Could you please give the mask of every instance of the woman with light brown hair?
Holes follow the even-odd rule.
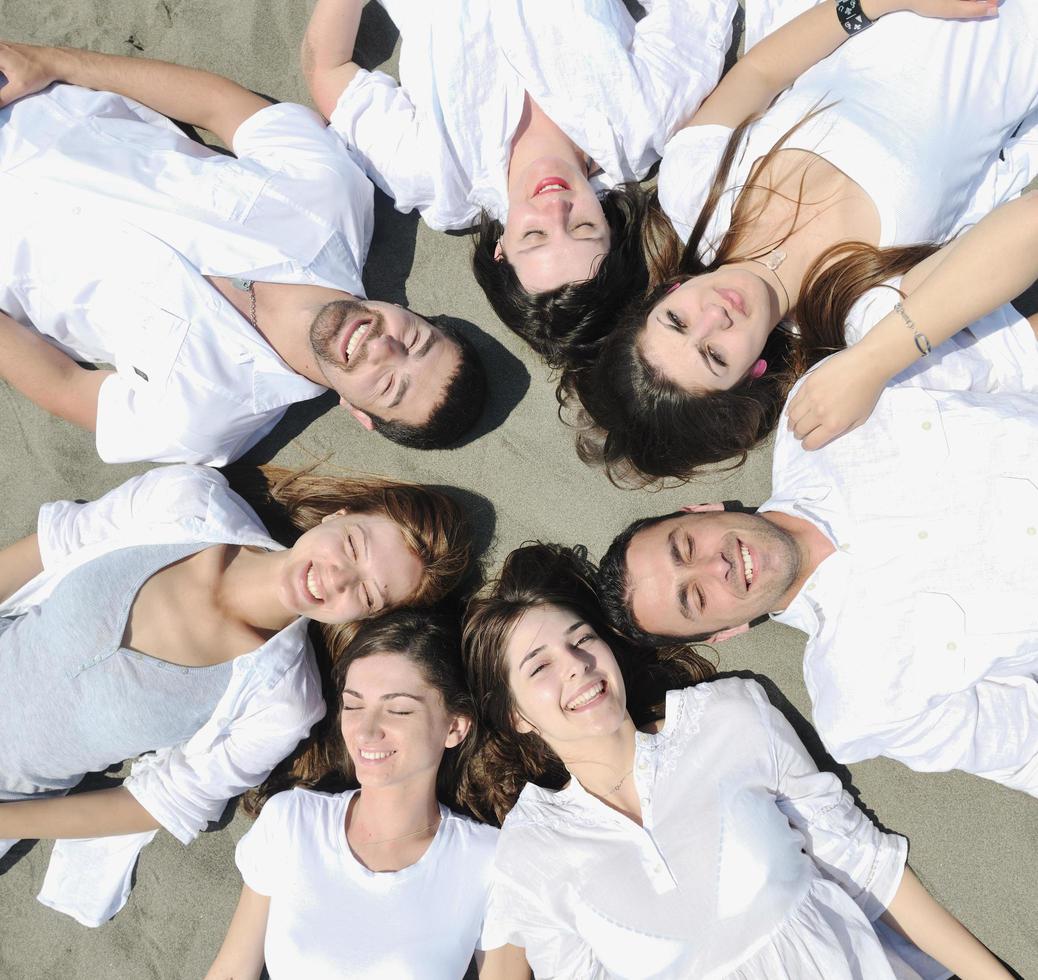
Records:
[[[439,491],[377,478],[337,478],[270,468],[241,476],[242,497],[218,471],[199,465],[151,469],[91,503],[59,502],[41,507],[37,533],[0,551],[0,731],[0,852],[20,838],[58,838],[40,900],[94,927],[118,911],[128,894],[137,854],[161,826],[186,844],[222,813],[228,800],[261,782],[325,712],[322,684],[307,633],[311,620],[327,631],[333,644],[355,631],[359,622],[409,603],[435,602],[455,585],[468,564],[468,542],[459,506]],[[121,786],[64,796],[85,774],[142,754]]]
[[[592,367],[564,375],[559,396],[578,402],[586,428],[578,447],[586,461],[604,464],[615,479],[645,483],[668,477],[687,479],[703,466],[734,459],[736,464],[775,427],[792,383],[807,367],[874,327],[898,297],[879,310],[851,309],[873,286],[894,285],[963,227],[1025,185],[1036,154],[1025,152],[1038,104],[1038,15],[1033,4],[1011,0],[1002,4],[844,0],[818,4],[753,47],[666,148],[659,176],[659,203],[670,223],[660,221],[654,287],[623,314]],[[906,318],[895,310],[865,347],[895,375],[927,354],[943,329],[911,313]],[[935,256],[904,289],[914,289],[942,260]],[[808,446],[839,433],[829,425]],[[860,26],[889,13],[862,37]]]
[[[482,736],[466,799],[503,820],[483,941],[487,948],[508,943],[523,948],[536,976],[597,980],[616,977],[866,980],[918,977],[1009,978],[996,959],[928,894],[906,865],[907,842],[875,828],[833,774],[819,772],[793,730],[755,682],[734,678],[705,682],[712,669],[702,661],[640,662],[605,625],[592,583],[594,572],[579,553],[556,546],[530,545],[511,552],[497,581],[469,605],[462,648]]]

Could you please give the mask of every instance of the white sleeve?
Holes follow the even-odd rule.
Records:
[[[683,242],[687,241],[704,205],[733,129],[720,125],[688,126],[678,131],[666,144],[658,177],[658,192],[661,207]]]
[[[45,569],[80,549],[132,534],[135,528],[156,526],[194,519],[203,522],[208,515],[212,491],[230,493],[226,478],[216,470],[200,466],[181,465],[155,468],[122,484],[93,502],[59,501],[46,504],[40,508],[37,525],[40,554]]]
[[[564,927],[538,900],[519,885],[499,873],[495,873],[491,887],[479,945],[481,950],[493,950],[508,943],[524,949],[529,966],[537,979],[554,978],[561,980],[607,980],[608,974],[595,957],[592,950],[582,938]]]
[[[302,669],[288,670],[272,689],[258,691],[245,705],[246,713],[234,719],[210,746],[192,750],[190,742],[143,756],[136,761],[123,785],[155,819],[181,842],[187,844],[213,820],[218,819],[229,799],[261,783],[278,763],[288,755],[324,714],[325,708],[316,671],[309,662]]]
[[[286,860],[283,847],[285,835],[284,812],[290,801],[290,791],[276,794],[267,800],[253,825],[239,841],[235,850],[235,862],[245,884],[260,895],[271,896],[277,889],[279,869],[284,866]]]
[[[1006,676],[982,680],[965,690],[936,700],[917,716],[863,733],[860,738],[845,737],[834,745],[827,736],[826,745],[838,760],[855,760],[881,755],[895,759],[918,771],[946,771],[957,769],[973,773],[1038,797],[1038,680],[1032,676]]]
[[[395,80],[387,74],[360,69],[344,90],[330,118],[330,125],[357,157],[366,174],[380,189],[394,200],[397,210],[405,213],[433,202],[436,190],[434,176],[427,168],[439,158],[431,142],[440,140],[438,133],[426,132],[410,98]]]
[[[771,705],[763,691],[754,681],[747,685],[756,702],[768,732],[774,760],[776,803],[789,821],[804,837],[804,850],[827,876],[837,882],[861,908],[871,922],[886,909],[899,887],[907,858],[907,843],[902,836],[882,832],[869,820],[834,774],[818,770],[799,738],[783,715]]]

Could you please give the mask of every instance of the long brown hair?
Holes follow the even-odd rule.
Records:
[[[713,675],[715,666],[688,648],[665,662],[646,652],[634,649],[608,626],[601,611],[594,582],[596,572],[583,550],[541,543],[522,546],[508,555],[499,577],[469,603],[463,628],[463,659],[482,734],[471,765],[462,777],[460,793],[469,808],[483,819],[501,821],[514,804],[524,785],[530,781],[549,788],[561,788],[570,778],[561,760],[537,734],[517,732],[514,723],[516,708],[509,681],[504,647],[520,618],[530,609],[553,604],[576,612],[608,642],[618,661],[627,689],[627,708],[636,724],[642,725],[662,717],[666,689],[694,684]]]
[[[727,143],[704,206],[683,246],[657,203],[649,211],[652,233],[643,237],[658,242],[650,264],[650,289],[623,312],[613,333],[607,338],[595,363],[563,372],[556,395],[577,429],[577,452],[586,463],[603,466],[612,481],[619,486],[646,486],[669,477],[688,481],[704,466],[731,461],[730,469],[743,464],[750,450],[774,429],[791,386],[812,364],[845,347],[844,326],[852,305],[868,290],[908,270],[937,249],[933,243],[882,249],[859,242],[838,243],[819,256],[806,273],[796,305],[787,317],[797,330],[774,329],[762,353],[770,368],[761,378],[747,379],[731,389],[693,395],[683,390],[645,360],[637,346],[648,314],[671,286],[731,263],[759,259],[782,244],[794,230],[803,200],[803,174],[795,202],[796,207],[786,232],[756,251],[742,252],[741,242],[760,218],[772,195],[785,196],[760,184],[761,177],[794,132],[830,105],[815,108],[792,127],[753,165],[733,211],[732,220],[709,263],[701,259],[707,233],[721,200],[746,131],[760,116],[751,117],[735,128]],[[747,189],[767,190],[753,207]]]
[[[473,704],[465,679],[460,657],[460,625],[457,617],[429,611],[402,609],[359,624],[352,638],[343,648],[330,651],[334,665],[328,675],[325,693],[329,711],[308,739],[257,788],[248,792],[243,799],[243,809],[255,817],[269,798],[279,792],[298,786],[333,792],[359,787],[355,770],[342,738],[340,722],[343,689],[350,666],[360,659],[382,653],[403,654],[418,668],[427,682],[439,692],[448,713],[475,719]],[[472,755],[476,736],[474,726],[459,745],[445,750],[437,775],[437,798],[449,806],[460,808],[459,783]]]

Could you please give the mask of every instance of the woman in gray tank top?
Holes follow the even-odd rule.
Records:
[[[60,874],[53,864],[40,899],[94,926],[122,905],[138,847],[127,861],[124,837],[109,851],[91,838],[138,834],[142,845],[160,825],[186,843],[221,813],[227,800],[262,781],[324,712],[323,690],[307,637],[307,620],[319,622],[335,647],[364,620],[401,605],[434,602],[454,585],[467,564],[468,552],[459,506],[438,491],[374,478],[338,479],[269,468],[236,473],[255,510],[215,470],[195,465],[154,469],[91,503],[58,502],[41,508],[37,533],[0,551],[0,855],[21,837],[59,838]],[[121,787],[64,796],[85,774],[142,754]],[[77,845],[92,844],[89,874],[75,874]]]

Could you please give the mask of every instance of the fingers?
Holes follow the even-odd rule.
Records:
[[[948,13],[942,15],[952,19],[977,19],[998,16],[998,0],[954,0],[953,4],[949,5]]]

